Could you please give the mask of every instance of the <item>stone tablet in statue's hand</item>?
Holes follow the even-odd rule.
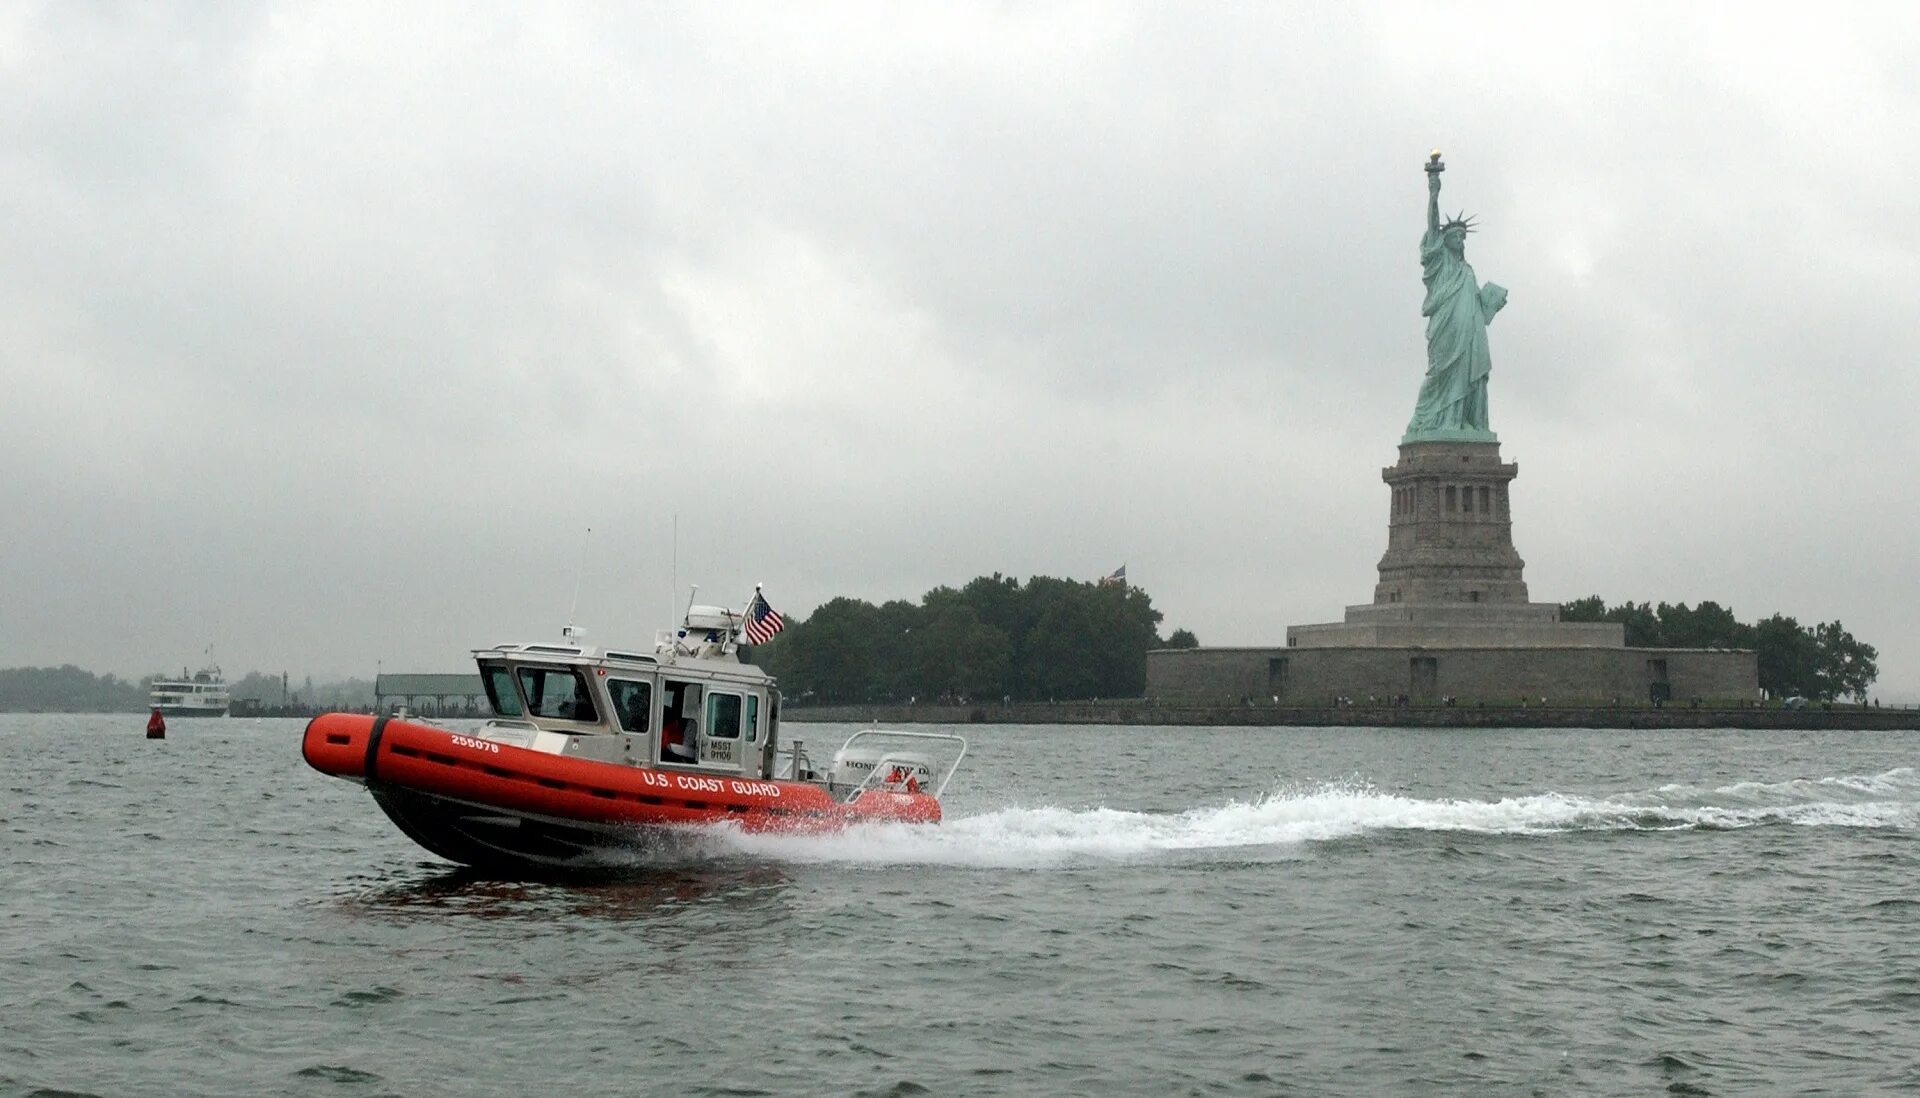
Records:
[[[1489,282],[1482,285],[1479,295],[1483,318],[1488,322],[1503,308],[1507,301],[1508,292],[1505,288],[1497,284]]]

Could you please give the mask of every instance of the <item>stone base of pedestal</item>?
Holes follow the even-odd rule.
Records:
[[[1502,461],[1497,442],[1489,436],[1440,440],[1426,438],[1401,444],[1399,461],[1381,472],[1391,491],[1388,546],[1371,603],[1346,607],[1344,622],[1290,626],[1285,647],[1158,650],[1147,655],[1147,693],[1155,699],[1265,699],[1278,705],[1324,705],[1371,702],[1537,704],[1541,701],[1597,705],[1643,704],[1690,698],[1750,703],[1758,697],[1756,656],[1752,651],[1635,649],[1626,647],[1623,624],[1561,622],[1559,604],[1531,602],[1513,541],[1508,490],[1518,465]]]

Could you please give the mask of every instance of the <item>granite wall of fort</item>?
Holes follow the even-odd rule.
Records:
[[[1677,703],[1701,699],[1739,703],[1758,701],[1756,656],[1752,651],[1583,647],[1273,647],[1158,650],[1147,653],[1147,696],[1156,700],[1219,703],[1252,697],[1292,705],[1328,705],[1335,697],[1392,699],[1406,694],[1414,703],[1431,704],[1449,696],[1465,703],[1511,703],[1523,698],[1566,704],[1645,704],[1657,693]]]
[[[951,725],[983,724],[1037,726],[1070,725],[1269,727],[1547,728],[1596,729],[1920,730],[1920,709],[1814,705],[1801,710],[1772,706],[1675,703],[1661,708],[1632,704],[1591,706],[1494,704],[1406,707],[1353,705],[1279,706],[1268,700],[1213,704],[1121,699],[1047,703],[1002,703],[958,705],[787,706],[783,711],[783,745],[800,739],[814,752],[838,747],[845,730],[817,734],[809,731],[810,723],[887,727],[920,724]]]

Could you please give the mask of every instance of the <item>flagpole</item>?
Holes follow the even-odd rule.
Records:
[[[762,583],[755,583],[753,594],[743,611],[737,631],[738,636],[744,637],[746,627],[756,607],[762,600]]]
[[[578,599],[583,577],[586,556],[591,533],[591,527],[587,527],[584,534],[576,572],[576,580],[566,625],[562,635],[570,640],[574,635],[574,624],[577,612]]]

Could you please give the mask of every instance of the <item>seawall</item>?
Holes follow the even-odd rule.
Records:
[[[834,706],[785,706],[782,716],[785,721],[891,725],[899,724],[1170,725],[1307,727],[1545,728],[1876,730],[1920,730],[1920,708],[1863,708],[1653,707],[1320,707],[1154,704],[1137,701],[1087,702],[1042,704]]]

